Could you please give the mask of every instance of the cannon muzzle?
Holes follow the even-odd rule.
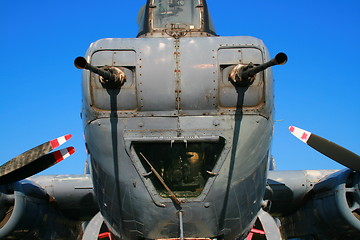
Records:
[[[107,88],[119,88],[124,82],[126,78],[125,74],[121,69],[114,67],[106,67],[102,68],[96,67],[88,63],[84,57],[78,57],[74,60],[74,64],[76,68],[81,69],[86,69],[90,71],[99,75],[100,77],[100,81],[106,89]]]
[[[248,64],[250,65],[245,66],[241,64],[238,65],[234,67],[234,68],[231,72],[230,77],[235,84],[242,86],[247,86],[251,84],[254,80],[256,74],[266,69],[275,65],[282,65],[286,63],[288,58],[286,54],[281,52],[280,52],[274,58],[269,61],[264,63],[254,67],[253,63]]]

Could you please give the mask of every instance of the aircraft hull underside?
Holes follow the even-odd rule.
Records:
[[[175,238],[179,237],[179,211],[183,212],[184,235],[189,238],[200,237],[212,237],[224,235],[228,238],[234,238],[247,233],[251,228],[261,204],[267,173],[268,150],[262,146],[268,146],[272,134],[268,129],[269,120],[257,115],[245,115],[234,123],[234,117],[228,116],[217,117],[207,116],[199,116],[175,118],[155,118],[99,119],[86,126],[86,139],[102,139],[102,141],[87,141],[91,157],[93,180],[97,197],[102,204],[100,208],[105,220],[112,231],[124,239],[137,236],[151,239],[168,237]],[[185,202],[178,205],[169,197],[162,197],[153,183],[153,176],[148,178],[146,168],[133,147],[135,142],[141,141],[147,143],[166,142],[171,150],[171,138],[190,146],[192,141],[216,141],[221,138],[225,143],[221,153],[202,191],[198,196],[191,198],[179,198]],[[177,137],[176,129],[180,121],[182,132],[182,137]],[[140,130],[137,123],[141,120],[147,128]],[[212,123],[216,120],[220,120],[220,125],[215,127]],[[238,134],[234,134],[234,128],[238,128]],[[207,122],[209,128],[203,129]],[[201,122],[202,126],[195,124]],[[237,140],[237,144],[232,143]]]

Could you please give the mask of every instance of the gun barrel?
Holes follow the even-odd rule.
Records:
[[[288,58],[287,59],[287,55],[285,53],[279,52],[274,58],[267,62],[255,67],[250,68],[241,73],[241,79],[248,79],[254,76],[258,73],[272,66],[277,65],[282,65],[286,63]]]
[[[100,68],[94,66],[88,63],[84,57],[77,57],[74,61],[74,65],[79,69],[86,69],[99,75],[105,79],[109,80],[109,81],[113,82],[117,81],[117,76],[113,74],[109,71],[104,70]]]

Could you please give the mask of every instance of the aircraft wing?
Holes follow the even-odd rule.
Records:
[[[14,158],[0,166],[0,239],[4,240],[17,239],[41,240],[44,239],[78,239],[82,234],[82,221],[89,221],[99,210],[94,196],[93,185],[90,175],[85,174],[79,175],[31,176],[63,160],[75,152],[74,148],[70,147],[55,151],[51,151],[71,139],[71,135],[65,135],[42,144]]]
[[[359,170],[360,162],[360,157],[354,153],[336,144],[307,131],[294,127],[288,128],[295,136],[308,145],[332,159],[342,164],[348,168],[341,170],[315,170],[293,171],[270,171],[268,176],[266,193],[264,198],[267,202],[269,212],[274,218],[279,220],[284,239],[324,239],[328,240],[349,239],[360,239],[360,174]]]
[[[82,175],[65,175],[43,176],[36,176],[16,182],[0,186],[0,239],[78,239],[82,234],[82,221],[89,221],[99,210],[94,196],[92,180],[88,174]]]

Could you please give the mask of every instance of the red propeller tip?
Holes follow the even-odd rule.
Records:
[[[68,134],[64,136],[66,140],[68,140],[72,138],[72,135],[70,134]]]
[[[71,134],[67,134],[67,135],[60,137],[56,139],[50,141],[50,143],[52,147],[52,149],[54,149],[58,147],[63,144],[71,138],[72,136]]]
[[[302,129],[292,126],[290,126],[289,129],[290,132],[296,137],[300,140],[304,142],[305,143],[307,143],[312,133]]]
[[[53,152],[53,156],[55,157],[55,161],[58,163],[60,162],[74,153],[75,153],[75,148],[73,147],[70,147],[63,149]]]
[[[294,126],[290,126],[289,129],[290,132],[294,132],[295,131],[295,127]]]

